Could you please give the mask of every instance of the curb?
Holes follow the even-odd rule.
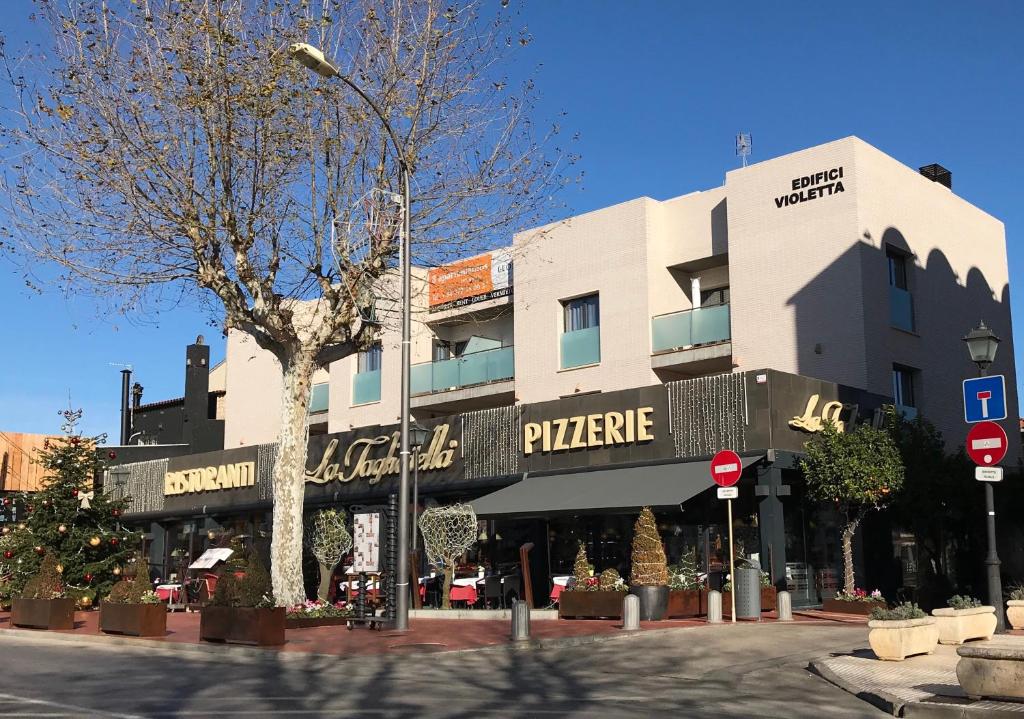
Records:
[[[913,702],[905,705],[903,716],[912,719],[1020,719],[1022,712],[1019,704],[1006,704],[1006,708],[994,705],[999,703],[984,701],[969,704],[929,702]]]
[[[906,703],[902,700],[885,692],[877,692],[863,689],[859,686],[846,682],[825,665],[826,658],[812,660],[806,668],[836,686],[886,712],[895,717],[904,716],[904,710]]]
[[[249,646],[206,643],[174,643],[158,640],[86,634],[77,634],[13,628],[0,630],[0,643],[5,636],[14,639],[28,639],[46,643],[92,644],[101,647],[132,647],[167,656],[176,656],[184,653],[214,655],[222,658],[228,657],[246,662],[322,662],[328,660],[336,662],[354,659],[365,661],[373,659],[388,659],[397,656],[439,655],[450,656],[483,653],[562,649],[626,639],[641,636],[658,636],[685,631],[693,627],[674,627],[633,632],[620,630],[615,633],[534,639],[504,644],[439,651],[339,655],[309,652],[290,652]]]

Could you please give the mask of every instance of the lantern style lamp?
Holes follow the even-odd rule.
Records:
[[[413,454],[413,483],[412,506],[411,548],[413,553],[417,553],[418,541],[418,478],[419,450],[427,441],[430,431],[425,428],[417,422],[413,422],[409,427],[409,441]]]
[[[1001,340],[982,321],[978,327],[972,330],[962,339],[967,345],[972,361],[977,364],[983,376],[994,360],[999,344]]]
[[[413,449],[417,450],[427,442],[427,438],[430,433],[429,431],[418,423],[413,423],[410,427],[410,444]]]

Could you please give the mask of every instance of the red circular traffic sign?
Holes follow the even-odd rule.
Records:
[[[1008,445],[1007,435],[1001,426],[993,422],[981,422],[973,425],[967,435],[966,450],[971,459],[979,466],[992,466],[999,463],[1007,453]]]
[[[710,465],[710,471],[713,481],[718,485],[724,487],[728,487],[736,484],[742,474],[743,468],[740,457],[733,450],[720,450],[712,459]]]

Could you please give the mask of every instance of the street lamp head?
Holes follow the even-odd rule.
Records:
[[[972,361],[977,364],[982,371],[986,370],[994,360],[1000,339],[982,321],[978,327],[972,330],[962,339],[967,345]]]
[[[333,77],[339,74],[338,69],[327,59],[322,51],[315,47],[306,43],[294,43],[289,46],[288,52],[291,57],[299,62],[304,66],[309,69],[324,77]]]
[[[410,445],[413,449],[417,449],[423,446],[427,442],[427,438],[430,433],[431,432],[417,423],[413,423],[409,428],[409,441]]]

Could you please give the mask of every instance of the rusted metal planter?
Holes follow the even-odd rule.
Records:
[[[285,629],[296,629],[317,627],[324,626],[342,626],[347,624],[353,617],[331,617],[309,618],[286,618],[285,623]]]
[[[167,612],[166,606],[162,603],[154,604],[124,604],[104,602],[100,606],[99,628],[102,632],[144,637],[164,636],[166,632]]]
[[[773,586],[761,587],[761,608],[762,612],[776,610],[777,606],[777,589]]]
[[[684,618],[700,616],[707,613],[706,593],[700,590],[670,590],[666,618]]]
[[[233,643],[268,646],[285,644],[285,627],[286,611],[284,607],[264,608],[206,606],[201,610],[200,637],[203,641]]]
[[[74,625],[75,600],[68,598],[46,600],[15,597],[12,602],[11,624],[18,627],[51,630],[72,630]]]
[[[563,591],[559,596],[559,618],[621,618],[622,614],[625,592],[605,590],[595,591]]]
[[[822,610],[826,612],[851,614],[865,616],[869,616],[874,608],[880,608],[885,609],[887,604],[883,601],[871,601],[867,602],[832,599],[824,599]]]

